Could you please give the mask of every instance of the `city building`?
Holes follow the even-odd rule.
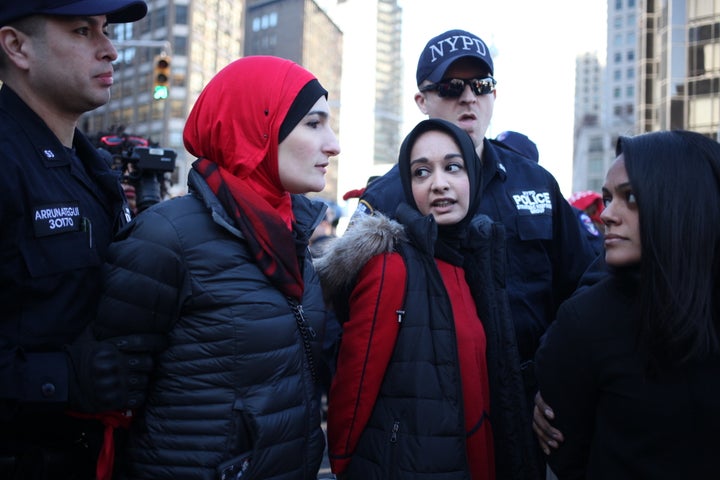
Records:
[[[603,85],[603,79],[605,70],[597,54],[588,52],[577,57],[575,71],[574,140],[573,191],[590,190],[599,191],[604,179],[606,154],[609,143],[602,125]]]
[[[343,32],[342,78],[341,83],[342,96],[340,114],[340,143],[343,151],[339,155],[338,188],[338,202],[342,203],[341,196],[347,191],[364,187],[369,177],[384,174],[396,161],[401,141],[403,90],[403,70],[401,46],[402,22],[402,10],[397,0],[317,0]]]
[[[636,107],[638,103],[637,72],[638,66],[639,6],[636,0],[607,0],[607,21],[606,50],[601,59],[599,55],[589,53],[578,57],[576,64],[575,129],[573,159],[573,191],[593,190],[599,192],[604,181],[606,171],[615,156],[615,146],[619,135],[629,135],[640,132],[636,125]]]
[[[187,173],[194,159],[184,149],[181,136],[185,120],[201,90],[216,72],[232,61],[244,55],[265,54],[281,56],[297,62],[312,71],[329,91],[329,100],[342,149],[341,155],[331,161],[326,190],[321,195],[331,200],[340,200],[344,192],[363,186],[370,176],[384,173],[395,161],[401,140],[403,71],[401,52],[402,11],[396,0],[148,0],[149,11],[145,18],[135,23],[111,25],[110,32],[119,52],[111,101],[106,105],[81,117],[80,128],[90,135],[121,132],[146,138],[162,147],[175,149],[178,155],[173,180],[175,194],[184,192]],[[157,86],[159,55],[168,60],[167,99],[162,85]]]
[[[664,129],[686,129],[695,131],[720,140],[720,2],[709,0],[649,0],[644,2],[640,20],[639,77],[640,97],[638,123],[642,132]]]
[[[162,147],[175,149],[178,155],[173,180],[173,193],[182,193],[185,189],[188,170],[194,159],[183,148],[182,133],[187,116],[202,89],[214,74],[242,54],[245,0],[146,0],[149,14],[143,19],[134,23],[110,25],[110,35],[118,49],[119,57],[116,62],[112,98],[108,104],[81,117],[80,128],[91,136],[101,132],[119,131],[146,138]],[[168,99],[153,99],[158,55],[164,55],[169,64]]]
[[[328,100],[331,112],[331,127],[340,135],[342,59],[343,35],[340,29],[314,0],[247,0],[246,12],[244,56],[257,55],[271,55],[289,59],[303,66],[313,73],[328,92]],[[332,157],[330,161],[324,191],[316,195],[331,201],[336,201],[338,192],[338,157]]]
[[[720,141],[720,2],[708,0],[607,0],[607,47],[605,68],[600,75],[603,92],[600,122],[592,122],[593,116],[584,115],[586,100],[583,94],[590,82],[583,79],[582,73],[588,66],[578,59],[577,70],[573,190],[599,190],[605,172],[615,156],[615,146],[619,135],[629,135],[660,130],[683,129],[695,131]]]

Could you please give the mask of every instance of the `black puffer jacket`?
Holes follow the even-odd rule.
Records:
[[[337,309],[341,321],[347,320],[347,301],[361,269],[372,256],[385,252],[401,251],[407,268],[408,284],[386,288],[407,288],[402,326],[372,414],[345,473],[348,479],[391,478],[468,479],[464,448],[465,434],[462,418],[462,401],[455,343],[447,341],[447,331],[453,331],[447,293],[437,272],[432,253],[436,232],[428,219],[402,203],[397,214],[399,224],[380,214],[356,217],[352,227],[342,236],[331,243],[325,255],[315,260],[326,294]],[[524,411],[529,408],[525,401],[515,336],[505,293],[504,227],[479,214],[473,220],[464,250],[463,267],[485,331],[487,342],[487,361],[491,400],[491,420],[493,432],[497,478],[505,480],[526,480],[540,478],[530,454],[535,441]]]
[[[118,478],[147,479],[214,479],[239,467],[248,456],[251,464],[242,479],[287,480],[316,478],[324,447],[316,385],[309,363],[319,361],[323,330],[324,308],[317,275],[305,255],[309,235],[324,215],[324,205],[296,195],[292,202],[298,226],[296,232],[298,252],[304,265],[305,292],[302,307],[312,330],[306,335],[310,348],[305,347],[296,316],[283,295],[272,285],[254,263],[246,243],[200,175],[191,170],[189,182],[192,194],[161,203],[140,214],[111,249],[96,335],[105,337],[142,332],[167,334],[169,346],[158,358],[158,365],[152,378],[147,403],[134,419],[128,446],[117,453]]]

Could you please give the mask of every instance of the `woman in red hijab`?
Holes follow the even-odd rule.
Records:
[[[293,62],[275,57],[257,56],[237,60],[218,73],[201,93],[188,119],[184,134],[185,147],[197,158],[188,177],[189,195],[154,205],[140,214],[112,247],[96,334],[101,337],[132,333],[166,333],[169,346],[159,355],[145,405],[137,412],[127,447],[118,461],[118,478],[148,479],[167,478],[211,478],[316,479],[324,448],[324,437],[321,429],[317,372],[324,326],[324,305],[317,276],[307,254],[308,238],[324,216],[325,204],[298,194],[323,190],[329,157],[339,154],[338,140],[330,127],[327,93],[312,74]]]

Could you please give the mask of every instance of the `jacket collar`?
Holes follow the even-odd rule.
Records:
[[[483,185],[482,190],[485,191],[487,186],[496,176],[503,182],[507,179],[507,170],[505,166],[507,160],[500,149],[494,146],[492,142],[486,138],[483,141],[482,163],[483,167]]]
[[[408,237],[412,238],[416,246],[423,252],[434,257],[434,248],[438,235],[438,226],[431,215],[424,216],[417,210],[402,202],[398,207],[396,212],[396,216],[399,222],[405,226],[406,233]]]
[[[300,240],[307,241],[316,227],[323,219],[327,206],[324,202],[310,199],[302,195],[291,195],[293,209],[295,217],[294,229]],[[188,177],[189,190],[198,196],[212,213],[213,220],[238,237],[243,238],[242,232],[235,226],[233,219],[227,213],[215,195],[200,174],[200,173],[191,168]]]
[[[42,119],[7,85],[3,85],[0,91],[0,110],[4,110],[8,112],[12,112],[13,117],[25,133],[31,136],[30,140],[33,147],[37,152],[38,157],[42,159],[46,167],[66,165],[71,161],[65,152],[64,147]],[[77,130],[75,136],[77,139]]]

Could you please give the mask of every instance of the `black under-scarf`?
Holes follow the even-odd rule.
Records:
[[[461,249],[467,234],[468,228],[473,217],[479,209],[481,200],[482,180],[482,173],[481,162],[477,155],[473,141],[469,134],[452,123],[441,119],[428,119],[419,122],[406,137],[400,149],[398,163],[401,180],[406,203],[417,210],[417,206],[412,193],[410,165],[411,160],[410,155],[413,146],[420,135],[426,132],[435,130],[444,132],[450,135],[458,146],[464,161],[469,181],[470,195],[468,212],[465,217],[456,224],[448,225],[438,225],[438,234],[434,246],[434,256],[457,266],[462,266],[462,258]]]

